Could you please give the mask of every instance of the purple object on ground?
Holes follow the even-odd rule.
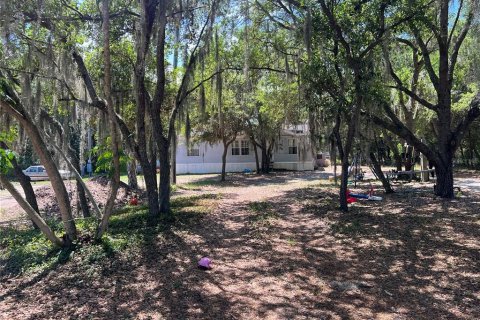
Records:
[[[212,261],[211,259],[207,257],[204,257],[200,259],[198,263],[198,267],[202,269],[210,269],[213,267],[210,265]]]

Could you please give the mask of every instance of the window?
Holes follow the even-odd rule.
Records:
[[[291,154],[297,154],[297,148],[295,139],[288,139],[288,153]]]
[[[234,141],[232,145],[232,155],[249,155],[249,141],[247,140],[242,140],[240,141]]]
[[[241,154],[244,155],[249,155],[249,141],[247,140],[242,140],[241,143]]]
[[[187,156],[199,156],[199,147],[194,145],[189,145],[187,149]]]
[[[42,167],[38,167],[38,172],[43,172],[46,170]]]
[[[240,155],[240,145],[239,141],[234,141],[232,145],[232,155]]]

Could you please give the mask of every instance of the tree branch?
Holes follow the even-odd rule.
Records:
[[[469,31],[474,17],[474,10],[479,0],[472,0],[470,8],[464,25],[459,35],[455,41],[451,55],[450,60],[450,65],[448,71],[448,79],[449,87],[451,88],[453,81],[454,75],[454,71],[458,57],[459,50]],[[449,45],[454,29],[452,29],[448,42]],[[460,14],[461,7],[460,6],[458,14]]]
[[[449,47],[455,30],[462,10],[464,1],[462,0],[460,0],[460,2],[456,16],[454,23],[451,30],[450,34],[448,38],[448,42],[447,43]]]
[[[391,120],[391,122],[383,119],[375,115],[371,114],[364,114],[367,116],[377,125],[385,129],[402,138],[412,145],[429,159],[435,162],[438,162],[437,156],[435,154],[430,148],[413,134],[398,118],[388,105],[384,102],[383,108]]]
[[[419,10],[415,11],[410,15],[402,18],[397,21],[386,27],[385,28],[384,21],[384,11],[386,8],[386,3],[382,7],[380,21],[381,19],[381,27],[375,40],[370,43],[360,54],[359,57],[361,58],[365,57],[368,53],[384,40],[384,36],[388,34],[388,30],[389,31],[414,18],[418,14]],[[420,10],[425,8],[429,6],[435,2],[433,0],[421,7]]]
[[[35,223],[50,241],[55,245],[60,247],[64,245],[64,243],[61,239],[57,237],[53,231],[44,220],[31,206],[23,197],[15,187],[8,179],[7,177],[0,173],[0,182],[9,192],[12,196],[27,214],[31,220]]]
[[[338,24],[335,18],[333,13],[328,7],[325,2],[325,0],[318,0],[321,6],[322,10],[327,17],[330,25],[334,31],[337,39],[342,45],[347,53],[347,55],[350,59],[353,58],[350,45],[346,40],[343,34],[343,32],[341,28]]]
[[[412,23],[411,22],[410,27],[412,30],[416,40],[421,50],[427,72],[432,83],[437,91],[439,90],[439,79],[437,75],[434,70],[430,57],[430,53],[427,47],[427,46],[421,37],[418,28]]]
[[[403,92],[413,99],[429,109],[435,111],[438,109],[435,105],[420,97],[414,92],[404,86],[403,82],[401,80],[397,75],[394,70],[390,60],[388,49],[385,45],[382,48],[384,57],[387,67],[388,70],[392,78],[393,78],[397,85],[391,87]]]
[[[285,5],[282,1],[283,0],[276,0],[276,2],[280,8],[281,7],[287,14],[289,14],[296,23],[297,19],[297,18],[293,12],[288,8]]]
[[[255,3],[260,9],[263,13],[267,15],[270,20],[277,24],[281,27],[288,30],[292,30],[292,32],[295,28],[291,26],[287,25],[279,20],[273,16],[272,16],[270,12],[256,0]]]
[[[396,37],[395,39],[396,41],[406,45],[410,47],[413,51],[418,51],[418,49],[410,40],[399,37]]]
[[[98,109],[106,114],[108,112],[106,104],[104,100],[99,98],[83,59],[76,50],[72,50],[72,55],[77,65],[78,71],[83,80],[92,101],[91,105]],[[134,136],[129,129],[124,120],[121,116],[116,113],[115,114],[116,121],[129,148],[138,160],[140,157],[138,146],[135,140]]]
[[[454,144],[455,150],[460,144],[460,143],[472,122],[476,120],[476,119],[480,117],[480,92],[478,92],[474,99],[470,103],[469,111],[465,115],[461,121],[460,121],[452,135],[452,143]]]
[[[169,122],[167,137],[168,141],[171,141],[174,131],[174,124],[178,111],[182,104],[182,103],[186,96],[184,93],[186,92],[187,80],[195,65],[195,61],[197,57],[197,51],[203,38],[204,33],[212,16],[212,9],[208,14],[207,18],[200,32],[197,42],[190,55],[189,61],[186,69],[183,75],[180,86],[177,92],[175,100],[175,105],[170,115]],[[213,1],[212,7],[216,5],[216,1]],[[211,31],[211,29],[208,30]]]

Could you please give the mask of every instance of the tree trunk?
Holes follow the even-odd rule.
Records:
[[[25,211],[29,217],[39,228],[52,243],[57,246],[61,246],[68,245],[69,241],[65,242],[58,238],[55,234],[41,217],[20,194],[16,189],[4,175],[0,175],[0,182],[9,192],[12,196],[19,204]]]
[[[97,203],[82,178],[80,174],[59,146],[55,145],[54,146],[54,147],[62,158],[63,158],[67,165],[71,171],[75,176],[77,183],[81,184],[91,202],[95,212],[98,218],[101,217],[101,213]]]
[[[337,148],[335,142],[335,137],[332,132],[331,141],[331,152],[330,150],[331,158],[331,166],[333,163],[334,186],[335,185],[336,187],[338,183],[337,172],[337,162],[336,164],[337,157]]]
[[[265,145],[263,144],[262,143],[261,151],[261,155],[262,159],[261,164],[261,169],[262,173],[268,173],[269,171],[269,162],[267,153],[267,149]]]
[[[345,156],[343,159],[342,157],[341,172],[340,195],[340,209],[344,212],[348,212],[347,194],[348,180],[348,169],[349,165],[347,156],[346,158]]]
[[[224,148],[222,156],[222,168],[221,177],[221,181],[225,181],[226,177],[226,165],[228,149],[228,144],[225,139],[224,141],[223,139],[223,144]]]
[[[127,166],[128,184],[130,188],[134,189],[138,189],[138,184],[136,168],[136,162],[134,158],[128,162]]]
[[[137,106],[136,115],[136,133],[138,144],[138,160],[142,168],[148,200],[149,211],[150,217],[156,218],[160,215],[159,198],[156,175],[156,157],[152,157],[151,162],[148,157],[147,146],[146,123],[145,123],[147,107],[150,103],[150,100],[145,82],[145,78],[146,58],[151,38],[152,28],[153,22],[149,20],[155,16],[153,12],[149,12],[148,1],[145,0],[140,2],[140,17],[137,30],[135,37],[136,50],[135,73],[134,77],[136,106]]]
[[[251,139],[250,139],[253,146],[255,157],[256,169],[256,173],[259,174],[260,172],[260,166],[258,153],[257,146],[256,142],[253,136],[252,135]]]
[[[267,168],[267,172],[265,173],[269,173],[272,168],[271,169],[271,164],[272,154],[274,145],[274,141],[273,138],[269,145],[267,149],[267,160],[266,164]],[[297,149],[298,151],[298,148]]]
[[[413,160],[414,162],[413,155],[413,150],[412,146],[408,145],[407,145],[405,149],[405,171],[411,171],[413,166]]]
[[[32,142],[32,145],[42,164],[44,165],[52,185],[59,206],[60,212],[65,228],[66,235],[68,239],[67,242],[75,240],[77,236],[77,232],[74,220],[72,214],[69,196],[65,186],[63,180],[47,146],[41,135],[38,127],[33,122],[30,116],[25,110],[18,99],[15,106],[13,106],[0,100],[0,107],[16,119],[25,130]]]
[[[158,217],[160,213],[159,200],[159,196],[157,187],[156,170],[155,164],[153,165],[145,161],[141,161],[141,165],[145,182],[145,186],[147,194],[148,204],[150,217]]]
[[[83,185],[79,182],[77,180],[76,187],[79,198],[79,204],[82,211],[82,214],[84,218],[92,217],[91,216],[91,214],[89,208],[87,199]]]
[[[22,170],[15,159],[14,161],[11,161],[14,168],[14,173],[20,184],[25,194],[26,201],[28,202],[33,209],[37,212],[39,212],[37,200],[32,186],[30,180],[30,178],[24,174]]]
[[[86,218],[91,216],[84,187],[83,186],[78,180],[76,184],[77,193],[79,197],[79,204],[82,211],[82,214],[84,218]],[[81,172],[80,163],[79,159],[72,148],[69,147],[68,149],[70,156],[71,162],[77,171],[77,172]]]
[[[391,187],[390,183],[383,173],[381,166],[379,162],[376,158],[374,153],[370,151],[370,159],[372,163],[375,173],[382,183],[383,187],[384,187],[385,193],[390,194],[388,193],[393,193],[394,191]]]
[[[110,50],[110,25],[109,0],[103,0],[102,5],[102,26],[104,45],[104,92],[106,97],[109,120],[110,137],[113,162],[113,175],[111,181],[109,196],[107,200],[101,220],[96,233],[96,239],[100,239],[107,228],[109,219],[112,213],[120,183],[120,163],[119,148],[118,135],[116,123],[116,115],[111,93],[111,73]]]
[[[160,214],[162,214],[166,217],[170,217],[171,213],[170,206],[170,158],[168,150],[168,142],[161,147],[163,147],[160,151],[160,157],[159,155],[160,163],[160,181],[159,186],[160,210]]]
[[[393,148],[394,157],[395,166],[397,171],[402,171],[403,165],[402,157],[401,156],[399,152],[398,154],[398,150],[394,149]]]
[[[449,165],[443,166],[437,164],[435,167],[436,179],[436,183],[434,189],[434,194],[443,198],[454,198],[453,177],[453,167],[451,161]]]
[[[340,209],[345,212],[348,212],[348,205],[346,195],[348,180],[348,171],[349,163],[348,159],[354,140],[358,119],[360,115],[360,109],[363,104],[362,81],[361,71],[356,64],[353,69],[352,67],[355,77],[355,103],[350,121],[348,125],[348,129],[344,145],[342,144],[339,133],[337,128],[337,145],[342,147],[342,151],[338,153],[340,153],[342,161],[342,173],[340,189]]]
[[[452,146],[451,119],[451,110],[443,105],[447,105],[450,106],[450,99],[449,92],[443,94],[439,91],[439,99],[442,98],[439,104],[439,108],[444,110],[438,114],[438,123],[439,127],[438,142],[437,146],[438,148],[437,154],[438,158],[434,163],[437,176],[436,188],[435,189],[435,194],[443,198],[454,198],[453,181],[453,158],[455,151],[455,146]]]
[[[39,214],[39,210],[38,205],[34,191],[29,178],[25,175],[15,159],[11,161],[14,169],[14,173],[20,184],[24,192],[26,200],[28,203],[32,208],[34,210]],[[35,229],[39,229],[39,228],[33,220],[32,219],[33,226]]]
[[[176,174],[176,162],[177,142],[177,137],[176,133],[175,128],[173,129],[174,133],[172,136],[170,148],[171,157],[170,174],[171,184],[174,185],[177,183]]]
[[[399,152],[394,140],[388,135],[385,135],[385,140],[386,142],[393,154],[394,164],[396,168],[397,171],[402,171],[402,158]]]

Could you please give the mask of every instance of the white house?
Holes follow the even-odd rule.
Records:
[[[281,132],[274,147],[271,161],[273,162],[273,169],[281,169],[298,171],[309,170],[314,170],[315,160],[313,154],[307,125],[287,126]],[[187,146],[185,138],[179,138],[178,143],[176,157],[176,170],[177,174],[197,173],[220,173],[222,169],[222,162],[223,144],[220,142],[212,145],[207,142],[202,142]],[[256,167],[254,147],[246,135],[240,135],[228,148],[227,155],[226,172],[242,172],[248,170],[255,171]],[[258,148],[259,161],[261,161],[261,150]]]

